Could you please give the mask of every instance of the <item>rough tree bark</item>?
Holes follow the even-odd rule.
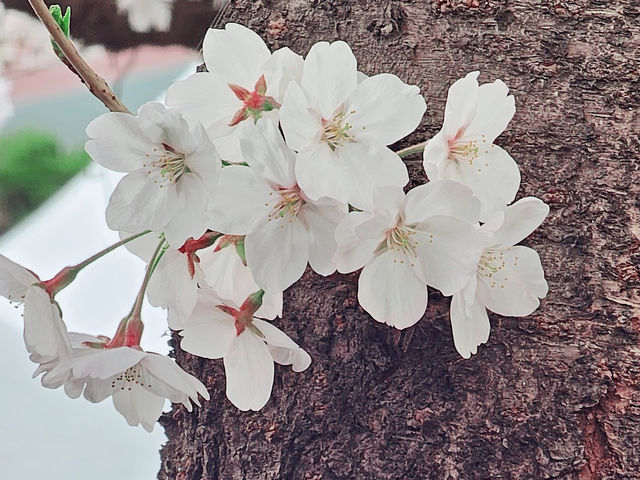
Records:
[[[223,0],[175,0],[171,28],[166,32],[157,32],[139,33],[131,30],[125,13],[118,14],[115,0],[52,0],[45,2],[49,5],[58,3],[64,7],[68,6],[72,8],[71,36],[81,40],[88,44],[100,44],[111,50],[119,50],[144,44],[162,45],[179,44],[192,48],[198,48],[203,37],[203,33],[210,25]],[[27,0],[1,0],[7,8],[20,10],[34,14]]]
[[[191,414],[179,406],[161,419],[170,440],[163,450],[160,480],[301,479],[640,479],[640,347],[640,160],[639,78],[640,10],[635,0],[550,1],[540,0],[483,1],[275,0],[269,1],[235,0],[223,20],[238,21],[260,32],[273,48],[287,45],[304,54],[314,41],[344,39],[352,45],[364,73],[395,72],[406,81],[421,85],[429,106],[422,128],[402,145],[433,135],[441,125],[447,87],[470,70],[481,69],[481,81],[503,78],[516,96],[517,114],[498,142],[517,160],[523,173],[520,196],[537,195],[550,204],[551,212],[545,224],[525,242],[539,250],[551,290],[535,315],[520,319],[492,316],[491,338],[470,361],[461,359],[454,349],[448,319],[448,301],[432,291],[426,317],[413,328],[401,333],[373,321],[356,303],[356,275],[322,278],[309,272],[285,294],[285,315],[278,325],[312,354],[315,363],[302,375],[278,367],[272,398],[260,413],[240,413],[226,399],[222,362],[198,359],[175,347],[177,362],[206,382],[213,399]],[[418,164],[411,165],[413,183],[425,180]]]

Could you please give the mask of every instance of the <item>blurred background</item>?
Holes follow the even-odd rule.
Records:
[[[106,110],[53,54],[46,29],[29,13],[28,2],[7,0],[0,4],[0,253],[37,273],[42,278],[50,278],[64,266],[75,264],[119,239],[116,232],[109,231],[104,220],[105,207],[119,176],[92,164],[83,150],[86,124]],[[23,343],[20,312],[0,297],[0,378],[4,386],[0,401],[0,461],[1,477],[11,480],[107,479],[144,480],[156,478],[160,460],[158,451],[165,437],[159,424],[151,435],[140,428],[131,428],[115,410],[110,399],[96,405],[81,399],[71,400],[60,390],[46,390],[31,374],[35,366],[29,362]],[[72,5],[71,35],[88,63],[105,78],[131,111],[149,101],[161,99],[170,83],[193,72],[200,62],[199,49],[201,39],[224,2],[208,0],[70,0],[64,5]],[[118,322],[130,309],[144,272],[144,265],[122,248],[88,267],[59,298],[69,330],[112,336]],[[146,325],[143,347],[156,352],[168,353],[165,313],[147,305],[143,313]]]

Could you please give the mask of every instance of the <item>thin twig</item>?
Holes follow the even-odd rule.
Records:
[[[84,60],[80,55],[73,44],[64,34],[51,14],[43,0],[28,0],[34,11],[49,32],[51,36],[63,52],[68,62],[65,62],[70,69],[79,76],[92,94],[97,98],[112,112],[118,112],[131,113],[122,103],[111,89],[105,80],[96,73]]]

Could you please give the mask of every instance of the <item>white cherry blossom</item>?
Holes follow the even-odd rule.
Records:
[[[270,323],[253,316],[260,305],[264,292],[260,291],[250,295],[240,308],[232,302],[221,299],[211,291],[200,291],[197,304],[190,318],[169,317],[169,323],[172,328],[180,331],[182,349],[200,357],[215,359],[223,358],[227,383],[226,392],[228,399],[238,408],[243,411],[252,410],[257,411],[264,407],[271,395],[274,375],[274,361],[282,365],[291,365],[294,372],[301,372],[308,368],[311,362],[310,356],[283,332]]]
[[[222,29],[209,29],[205,37],[203,47],[203,56],[208,72],[197,73],[182,81],[175,83],[169,88],[166,99],[167,104],[182,111],[187,118],[201,122],[207,129],[213,138],[223,137],[233,132],[239,124],[260,123],[263,118],[278,123],[278,110],[281,105],[287,85],[292,81],[299,81],[302,69],[302,57],[294,53],[288,48],[281,48],[272,54],[258,34],[239,24],[229,23]]]
[[[275,127],[266,123],[263,129],[256,129],[254,134],[241,140],[242,159],[250,166],[228,166],[223,168],[218,192],[213,202],[210,214],[211,228],[232,235],[245,235],[246,260],[256,282],[261,288],[269,292],[282,292],[301,277],[308,262],[316,273],[326,276],[336,271],[331,259],[336,247],[334,236],[335,227],[346,212],[346,206],[330,199],[312,202],[298,185],[295,173],[295,153],[287,147]]]
[[[129,425],[133,426],[142,425],[145,430],[151,432],[163,409],[165,398],[174,403],[182,403],[188,411],[192,410],[191,401],[200,407],[198,394],[207,400],[210,398],[205,386],[196,378],[183,370],[171,359],[162,355],[144,351],[137,347],[122,346],[108,349],[109,338],[70,333],[74,345],[72,358],[60,362],[49,374],[59,377],[70,376],[75,383],[72,393],[76,393],[84,385],[84,397],[91,402],[98,403],[111,396],[116,410],[123,415]]]
[[[296,176],[300,186],[312,200],[326,196],[362,208],[371,207],[373,188],[380,186],[404,186],[408,181],[407,169],[401,159],[387,147],[411,133],[419,124],[427,106],[418,87],[407,85],[393,74],[382,74],[368,77],[358,74],[356,59],[347,43],[339,41],[334,43],[320,42],[315,44],[305,59],[301,83],[290,83],[280,113],[280,117],[287,144],[299,153],[296,164]]]
[[[152,30],[161,31],[168,31],[171,25],[173,2],[176,0],[116,0],[117,7],[120,12],[126,12],[129,24],[132,30],[136,32],[148,32]]]
[[[363,267],[358,284],[358,297],[360,304],[374,319],[399,329],[410,327],[421,319],[427,307],[427,285],[437,288],[445,295],[451,295],[460,289],[477,264],[481,249],[474,224],[477,220],[479,202],[464,185],[451,181],[436,181],[414,188],[405,195],[400,187],[388,187],[376,189],[373,212],[352,212],[337,226],[336,235],[338,249],[334,259],[339,272],[348,273]]]
[[[514,246],[533,232],[546,217],[549,211],[548,205],[536,198],[528,197],[520,200],[495,215],[479,229],[484,236],[484,249],[476,269],[468,278],[463,288],[453,296],[450,312],[454,341],[457,351],[466,359],[477,352],[477,347],[489,339],[490,326],[487,309],[500,315],[520,317],[531,314],[539,305],[539,299],[546,297],[548,288],[539,256],[533,249],[522,246]]]
[[[221,165],[214,146],[201,125],[190,126],[178,112],[167,108],[161,104],[153,102],[143,105],[136,116],[124,113],[107,113],[92,121],[87,128],[87,133],[92,139],[87,142],[86,150],[94,161],[114,171],[129,173],[121,179],[112,195],[106,213],[107,224],[114,230],[139,232],[147,229],[164,233],[170,246],[179,247],[190,237],[200,237],[206,230],[205,214],[210,197],[216,188]]]
[[[479,72],[471,72],[450,87],[446,104],[443,128],[425,145],[423,165],[430,180],[445,179],[458,181],[470,187],[481,202],[480,220],[485,221],[494,212],[500,210],[513,201],[520,185],[520,173],[517,165],[508,153],[492,143],[504,130],[515,113],[515,103],[513,95],[508,95],[508,87],[500,80],[479,86],[477,79]]]

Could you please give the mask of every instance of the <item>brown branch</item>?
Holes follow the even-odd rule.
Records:
[[[58,45],[64,54],[67,61],[62,60],[70,69],[80,77],[82,81],[93,95],[97,98],[112,112],[118,112],[131,113],[122,103],[111,89],[105,80],[96,73],[84,60],[80,55],[72,42],[64,34],[50,12],[43,0],[28,0],[31,6],[36,14],[47,29],[53,39]]]

